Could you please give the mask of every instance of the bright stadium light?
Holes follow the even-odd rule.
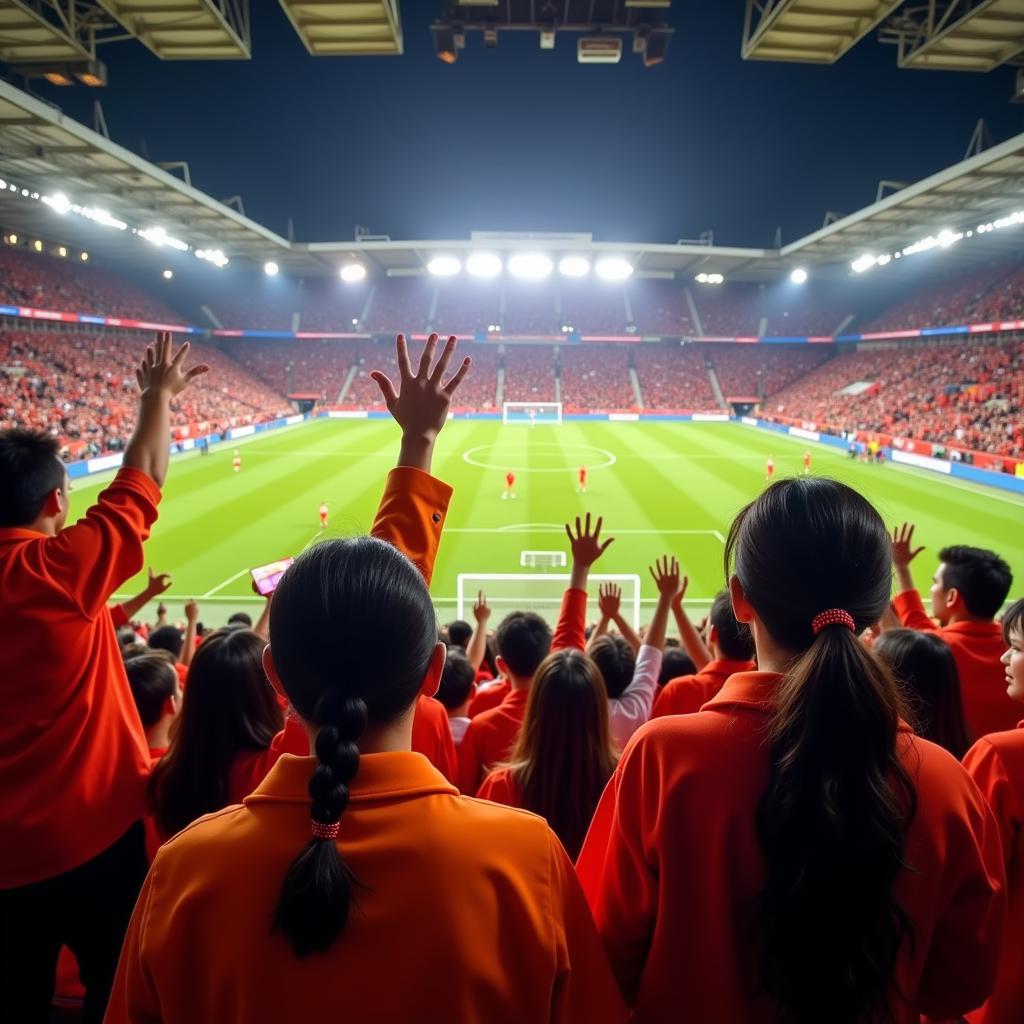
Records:
[[[51,196],[44,195],[41,201],[48,206],[55,212],[61,215],[67,214],[72,209],[72,204],[68,197],[62,193],[58,192]]]
[[[517,253],[508,260],[508,270],[514,277],[524,280],[541,280],[549,276],[553,270],[552,260],[546,255],[542,253]]]
[[[790,275],[791,282],[798,285],[804,284],[808,278],[808,272],[803,268],[795,268]]]
[[[876,265],[877,259],[873,254],[866,253],[852,261],[850,265],[852,270],[856,273],[863,273]]]
[[[57,251],[59,256],[63,258],[67,256],[67,250],[65,246],[60,246]]]
[[[269,261],[264,264],[264,271],[267,276],[276,276],[279,272],[279,267],[277,263],[273,261]]]
[[[700,272],[695,276],[695,280],[699,283],[707,283],[708,279],[708,274],[704,272]]]
[[[83,262],[87,262],[89,259],[89,252],[83,251],[80,255],[80,260]]]
[[[361,263],[350,263],[341,267],[339,273],[341,280],[347,283],[356,283],[365,279],[366,275],[366,269]]]
[[[560,275],[572,278],[581,278],[586,276],[590,273],[591,267],[589,260],[582,256],[570,255],[562,257],[559,263],[558,268]]]
[[[15,233],[11,233],[9,237],[9,241],[11,245],[16,245],[18,241],[18,237]]]
[[[595,271],[600,278],[606,281],[622,281],[628,279],[633,273],[634,269],[632,264],[623,257],[604,257],[596,262]]]
[[[461,271],[462,267],[461,261],[454,256],[440,255],[432,258],[427,265],[427,270],[431,275],[441,277],[448,277],[456,275]]]
[[[36,252],[42,252],[43,248],[43,243],[40,239],[33,242],[33,247]]]
[[[472,276],[480,278],[493,278],[500,274],[502,269],[502,261],[496,254],[488,252],[471,253],[466,262],[466,270]]]
[[[222,251],[218,249],[198,249],[194,252],[196,257],[205,261],[213,264],[220,269],[223,269],[230,261]]]
[[[165,269],[162,273],[163,278],[166,280],[171,280],[173,277],[173,271],[169,269]]]

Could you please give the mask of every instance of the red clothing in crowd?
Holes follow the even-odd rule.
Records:
[[[509,768],[502,768],[489,773],[480,786],[477,797],[507,806],[518,808],[522,808],[522,796],[520,788]]]
[[[771,780],[771,755],[764,736],[780,675],[756,672],[733,675],[700,714],[662,718],[641,728],[630,742],[600,802],[576,867],[624,995],[635,1011],[634,1022],[679,1021],[775,1024],[778,1007],[758,989],[758,956],[744,923],[764,884],[764,864],[757,833],[757,807]],[[906,838],[907,869],[897,878],[893,894],[910,919],[914,942],[903,942],[893,979],[911,1005],[894,995],[890,1002],[894,1024],[918,1024],[921,1012],[940,1019],[955,1018],[981,1004],[994,984],[1006,909],[1005,875],[998,827],[981,794],[963,769],[944,749],[916,737],[905,724],[897,737],[902,762],[917,788],[918,806]],[[821,1021],[830,1020],[829,1007],[821,1007]]]
[[[446,709],[439,701],[432,697],[421,695],[418,699],[412,728],[412,750],[422,754],[442,773],[449,782],[455,783],[457,771],[456,750]]]
[[[507,679],[500,679],[492,685],[480,687],[470,703],[467,716],[472,719],[483,712],[500,705],[511,690],[511,685]]]
[[[979,740],[964,758],[964,765],[987,799],[994,813],[1001,833],[1004,862],[1006,866],[1009,910],[995,989],[982,1008],[966,1015],[971,1024],[1018,1024],[1024,1017],[1024,727],[1022,722],[1017,729],[988,735]]]
[[[0,683],[0,888],[20,887],[59,875],[92,859],[122,836],[143,814],[151,757],[127,679],[106,600],[143,567],[143,544],[156,517],[160,492],[154,481],[138,469],[122,468],[82,519],[51,537],[23,528],[0,528],[0,589],[4,604],[0,633],[4,669]]]
[[[722,659],[709,662],[697,673],[678,677],[671,680],[655,695],[651,717],[655,718],[671,715],[696,713],[719,692],[727,679],[735,673],[752,671],[757,666],[751,661],[744,662]]]
[[[893,599],[893,608],[903,626],[917,630],[936,631],[950,648],[958,669],[964,713],[969,734],[973,740],[990,733],[1014,730],[1020,717],[1020,705],[1007,695],[1004,669],[999,660],[1006,648],[1000,625],[994,622],[959,622],[938,629],[927,614],[918,591],[905,591]]]

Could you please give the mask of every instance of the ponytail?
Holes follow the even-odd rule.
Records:
[[[905,868],[904,837],[916,810],[916,792],[896,749],[902,706],[898,688],[888,668],[860,642],[859,633],[882,618],[891,591],[891,560],[887,530],[875,509],[859,493],[833,480],[803,478],[776,482],[736,517],[726,544],[726,567],[732,565],[744,594],[773,643],[792,658],[777,688],[768,734],[773,772],[757,811],[757,831],[766,871],[754,916],[762,989],[777,1002],[783,1024],[816,1024],[826,1016],[831,1024],[877,1024],[890,1020],[896,961],[902,944],[913,940],[911,923],[893,896],[894,883]]]
[[[318,729],[315,740],[315,751],[319,762],[309,782],[313,836],[291,865],[285,879],[273,919],[273,927],[286,937],[298,957],[327,950],[346,925],[358,881],[342,858],[336,843],[337,827],[349,800],[349,785],[359,770],[358,739],[366,728],[367,712],[365,701],[357,697],[343,698],[341,707],[333,715],[327,699],[322,702],[318,719],[326,723]]]

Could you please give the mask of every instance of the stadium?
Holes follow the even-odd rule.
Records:
[[[15,1020],[299,1020],[325,1011],[312,992],[328,978],[373,979],[351,1020],[784,1021],[1024,1021],[1024,981],[1012,960],[1024,938],[1024,748],[1015,729],[1024,688],[1024,124],[992,100],[994,76],[1024,97],[1024,35],[1013,3],[748,0],[744,3],[434,3],[211,0],[0,0],[0,489],[9,725],[0,729],[0,790],[12,794],[0,828],[0,885],[4,982]],[[456,802],[433,812],[452,836],[439,859],[507,843],[506,862],[466,862],[466,890],[377,916],[375,886],[398,885],[358,780],[405,727]],[[337,836],[347,881],[282,891],[271,935],[211,883],[190,907],[180,895],[253,824],[231,807],[302,765],[312,749],[324,791],[293,797],[317,857]],[[735,123],[690,110],[670,128],[679,64],[740,30]],[[439,955],[388,992],[379,952],[399,933],[443,918]],[[495,981],[494,921],[530,939],[545,898],[567,949],[522,958]],[[558,893],[529,887],[534,837],[466,797],[479,796],[547,819]],[[189,936],[214,959],[213,926],[239,942],[231,997],[216,992],[215,967],[189,972],[144,960],[185,954]],[[132,876],[124,844],[137,825],[147,855],[104,939],[90,931],[107,879],[89,868]],[[923,95],[933,80],[950,118],[893,129],[881,95]],[[660,893],[704,819],[721,829]],[[438,160],[405,161],[419,135],[448,139]],[[791,133],[784,103],[822,90],[791,116],[823,119]],[[344,227],[344,215],[365,208],[388,232]],[[248,639],[249,681],[220,650]],[[53,765],[83,786],[66,812]],[[853,213],[810,209],[827,186]],[[408,992],[435,984],[447,994],[416,1008]],[[464,896],[482,911],[472,922],[447,909]],[[359,727],[322,715],[341,698]],[[685,936],[717,920],[704,953]],[[871,178],[888,161],[909,180]],[[942,977],[954,950],[969,969]],[[730,731],[755,706],[765,721]],[[743,901],[761,910],[748,934]]]

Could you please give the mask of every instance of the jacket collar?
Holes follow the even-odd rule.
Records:
[[[1002,636],[1001,626],[993,621],[981,621],[964,620],[942,627],[941,633],[954,633],[966,636],[977,636],[981,637]]]
[[[350,784],[350,802],[417,796],[435,793],[458,795],[458,790],[446,781],[423,755],[409,751],[362,755],[359,760],[358,772]],[[244,800],[245,804],[266,802],[309,803],[308,783],[318,762],[315,757],[299,757],[285,753],[278,760],[254,792]]]
[[[710,661],[698,671],[697,675],[708,674],[730,676],[737,673],[752,673],[756,668],[754,661],[736,661],[722,658]]]

